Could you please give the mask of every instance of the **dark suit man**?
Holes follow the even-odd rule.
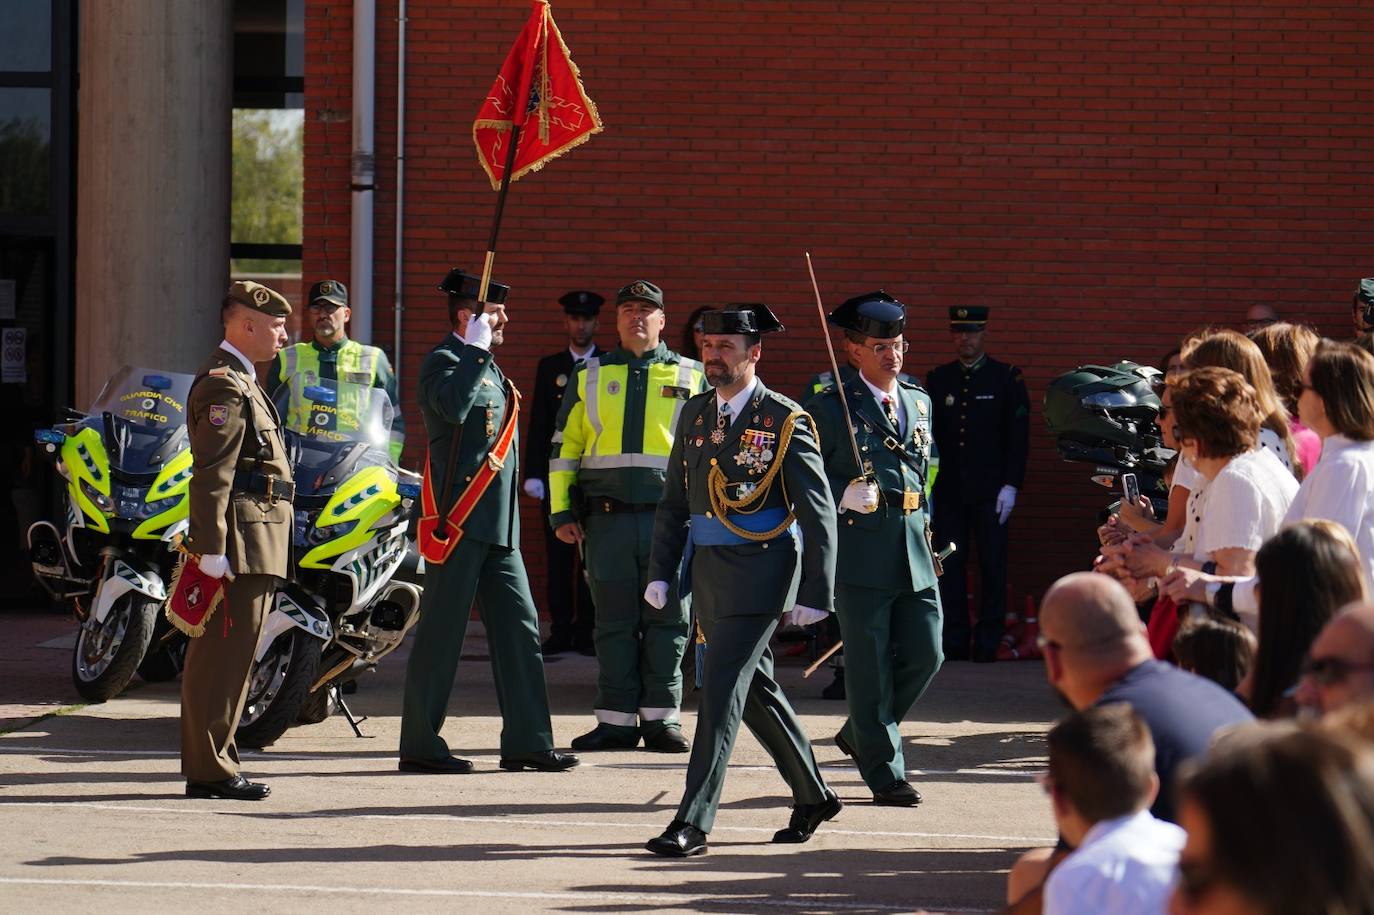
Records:
[[[773,660],[767,643],[788,609],[800,625],[823,619],[832,607],[835,566],[835,510],[809,417],[792,401],[764,387],[754,374],[761,355],[760,335],[783,329],[766,305],[733,305],[704,315],[703,363],[713,391],[691,398],[680,415],[655,526],[645,600],[659,609],[666,604],[668,584],[682,563],[683,592],[690,591],[708,646],[685,793],[672,824],[646,848],[662,856],[681,857],[703,853],[714,821],[731,752],[741,720],[765,747],[792,792],[794,807],[788,826],[774,834],[773,842],[805,843],[820,824],[836,816],[842,804],[820,775],[809,739],[773,676]]]
[[[255,645],[281,578],[287,575],[292,519],[292,475],[276,410],[256,379],[254,363],[272,359],[286,342],[285,319],[292,309],[280,294],[255,282],[241,281],[233,283],[220,309],[226,338],[198,372],[189,394],[186,416],[193,463],[187,548],[205,573],[215,578],[226,577],[223,626],[216,620],[190,641],[182,681],[181,738],[183,773],[187,779],[187,796],[259,801],[271,792],[266,785],[249,782],[240,774],[234,734],[242,714]]]
[[[453,756],[439,732],[444,720],[474,598],[485,626],[503,725],[500,744],[501,769],[557,771],[577,765],[576,756],[554,752],[537,614],[519,549],[518,466],[515,427],[520,395],[497,366],[491,350],[504,341],[506,287],[492,282],[485,309],[478,306],[479,279],[454,268],[438,288],[449,294],[449,315],[454,331],[426,357],[419,370],[418,395],[428,441],[428,457],[416,540],[426,561],[425,588],[406,674],[400,742],[400,771],[423,773],[468,773],[472,762]]]
[[[899,724],[931,682],[941,663],[941,608],[936,574],[928,540],[925,489],[931,440],[931,403],[922,388],[899,378],[905,350],[905,306],[881,291],[849,299],[830,314],[829,321],[843,329],[859,369],[839,388],[833,385],[809,401],[806,408],[814,416],[827,475],[839,509],[836,609],[849,663],[846,685],[849,718],[835,738],[840,749],[854,759],[877,804],[913,807],[921,796],[907,781]],[[856,464],[855,444],[864,465]],[[852,442],[847,424],[855,430]]]
[[[1023,376],[1017,367],[988,358],[985,352],[988,308],[959,306],[948,310],[958,359],[928,372],[926,389],[933,402],[935,442],[940,453],[940,470],[934,486],[934,537],[937,550],[952,542],[958,545],[941,578],[941,601],[945,612],[944,651],[946,660],[968,660],[971,652],[965,557],[974,543],[980,558],[982,600],[972,638],[972,660],[993,662],[1004,626],[1007,552],[1007,524],[1026,473],[1029,429],[1029,399]]]
[[[576,367],[588,358],[605,354],[594,341],[604,297],[591,291],[570,291],[559,299],[564,311],[568,346],[556,353],[544,357],[538,362],[533,393],[530,399],[530,417],[524,464],[524,494],[542,502],[542,517],[549,517],[549,464],[557,417]],[[594,655],[595,608],[577,547],[559,540],[551,527],[545,526],[547,608],[551,619],[551,634],[541,647],[546,655],[575,650],[585,655]]]

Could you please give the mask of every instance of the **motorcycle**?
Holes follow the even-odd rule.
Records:
[[[1093,482],[1119,493],[1122,473],[1136,474],[1141,494],[1150,499],[1157,518],[1163,520],[1168,508],[1168,490],[1163,477],[1174,452],[1164,447],[1154,423],[1162,405],[1154,389],[1163,377],[1158,370],[1124,361],[1111,366],[1085,365],[1052,380],[1044,397],[1044,415],[1049,431],[1056,436],[1057,449],[1064,460],[1094,464]],[[1120,504],[1119,498],[1106,508],[1105,514],[1116,513]]]
[[[109,378],[88,414],[73,413],[71,421],[35,431],[35,441],[66,483],[66,512],[62,530],[51,521],[35,522],[26,534],[34,576],[55,601],[70,600],[80,626],[73,654],[72,677],[77,692],[89,702],[103,702],[122,692],[136,672],[149,682],[173,679],[180,670],[186,644],[160,614],[175,563],[174,541],[188,526],[192,461],[185,421],[185,405],[194,376],[126,366]]]
[[[307,384],[303,376],[295,376],[282,385],[275,396],[295,481],[292,578],[278,591],[257,646],[244,711],[236,733],[239,744],[256,748],[271,744],[293,724],[321,722],[338,706],[360,737],[359,722],[343,700],[339,688],[398,647],[419,616],[421,588],[393,578],[408,556],[407,530],[412,507],[419,494],[419,477],[397,468],[389,454],[392,406],[384,390],[325,379]]]

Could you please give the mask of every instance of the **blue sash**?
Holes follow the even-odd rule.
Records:
[[[690,521],[688,538],[679,575],[679,597],[684,600],[691,595],[691,568],[695,548],[702,546],[734,546],[755,543],[731,531],[717,518],[702,514],[693,514]],[[752,514],[730,515],[730,521],[734,526],[755,533],[762,533],[773,529],[785,519],[788,513],[785,508],[762,509]],[[795,521],[775,539],[788,536],[795,537],[800,550],[801,530]]]

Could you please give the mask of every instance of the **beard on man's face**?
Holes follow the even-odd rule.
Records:
[[[741,374],[739,370],[733,369],[722,361],[717,360],[705,362],[704,367],[708,382],[714,387],[728,386],[739,381]]]

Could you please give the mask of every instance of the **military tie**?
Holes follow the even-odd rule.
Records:
[[[718,446],[723,443],[725,436],[725,432],[729,425],[729,419],[731,411],[729,403],[724,403],[718,412],[715,430],[711,434],[710,439],[712,443]]]
[[[893,429],[901,433],[901,428],[895,406],[894,399],[890,396],[885,396],[883,402],[883,406],[885,414]]]

